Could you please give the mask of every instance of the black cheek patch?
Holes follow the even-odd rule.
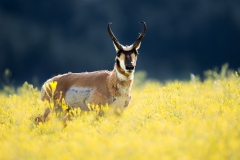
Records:
[[[122,52],[120,49],[116,54],[118,58],[119,56],[120,58],[120,56]]]
[[[118,59],[116,57],[116,63],[118,67],[120,67],[120,63]]]

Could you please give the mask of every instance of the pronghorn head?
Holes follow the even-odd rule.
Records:
[[[136,64],[138,52],[139,47],[140,49],[141,42],[146,32],[146,23],[144,22],[139,22],[142,23],[144,27],[141,34],[140,32],[139,35],[137,39],[132,45],[128,46],[127,45],[125,46],[121,45],[117,39],[114,35],[110,28],[110,25],[111,23],[108,24],[108,31],[110,36],[113,41],[114,46],[116,50],[117,55],[116,58],[117,67],[119,67],[122,73],[128,75],[132,74],[134,72]]]

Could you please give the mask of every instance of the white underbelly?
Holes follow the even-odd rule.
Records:
[[[93,89],[91,88],[72,87],[71,87],[66,93],[65,98],[65,100],[67,104],[70,108],[78,108],[78,107],[82,110],[86,111],[90,110],[88,108],[88,103],[87,105],[88,100],[91,96],[93,92]],[[131,96],[126,94],[123,96],[115,97],[111,100],[109,101],[110,105],[114,107],[116,109],[123,109],[127,107],[131,99]]]
[[[70,108],[75,108],[79,107],[82,110],[89,110],[86,103],[86,100],[90,97],[93,90],[94,89],[88,88],[83,88],[75,87],[71,87],[66,93],[65,100],[67,104]]]

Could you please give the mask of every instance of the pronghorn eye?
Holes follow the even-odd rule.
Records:
[[[117,57],[120,57],[121,54],[118,52],[117,53]]]

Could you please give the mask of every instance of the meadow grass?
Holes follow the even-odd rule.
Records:
[[[103,113],[100,117],[95,110],[87,113],[83,113],[79,110],[75,110],[73,120],[67,123],[67,127],[64,128],[61,119],[53,115],[49,122],[36,126],[34,123],[34,118],[42,113],[45,108],[44,104],[40,99],[40,91],[31,85],[26,83],[21,87],[15,90],[7,85],[0,93],[0,159],[103,159],[201,159],[240,159],[240,79],[237,72],[233,72],[223,68],[220,73],[213,71],[206,72],[207,76],[202,82],[192,74],[190,81],[177,81],[162,83],[155,81],[141,81],[142,77],[140,73],[136,76],[132,93],[133,99],[129,107],[119,116],[113,113],[110,106],[103,107]]]

